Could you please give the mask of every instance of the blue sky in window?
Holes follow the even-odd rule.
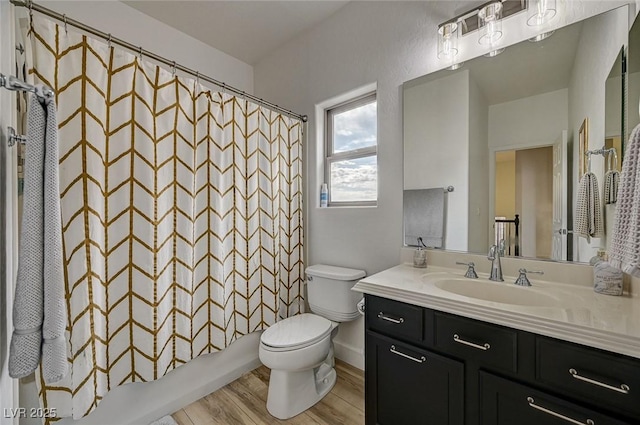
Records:
[[[332,163],[331,168],[332,189],[331,197],[331,201],[369,201],[377,199],[377,159],[376,155],[352,160],[341,161]]]
[[[331,201],[369,201],[377,199],[377,155],[361,158],[334,162],[331,166]],[[354,109],[335,115],[333,124],[334,138],[334,152],[343,152],[377,145],[377,103],[373,102]]]
[[[334,153],[341,152],[377,145],[377,103],[373,102],[354,109],[343,112],[334,116],[333,126],[334,136]]]

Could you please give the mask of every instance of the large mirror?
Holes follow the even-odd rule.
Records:
[[[629,32],[628,49],[628,55],[626,79],[627,83],[628,111],[626,122],[627,135],[640,123],[640,15],[635,20]]]
[[[621,114],[623,110],[621,73],[614,70],[623,62],[621,49],[627,44],[629,7],[623,6],[555,31],[550,37],[538,42],[527,41],[511,46],[496,57],[479,57],[465,63],[457,70],[442,70],[404,83],[404,190],[455,187],[453,192],[443,192],[446,199],[444,249],[485,254],[490,245],[499,244],[504,254],[531,258],[588,262],[598,251],[606,247],[606,228],[603,237],[583,238],[573,234],[578,189],[581,178],[589,170],[598,178],[601,201],[606,165],[605,155],[584,153],[605,148],[606,138],[617,138],[621,150],[624,137]],[[605,208],[602,204],[601,217],[605,226]],[[618,102],[607,105],[606,98],[614,99]],[[612,123],[618,119],[617,130]]]

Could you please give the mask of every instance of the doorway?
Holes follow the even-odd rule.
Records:
[[[505,250],[514,249],[514,244],[518,244],[518,252],[520,256],[538,258],[552,258],[553,186],[553,146],[546,146],[528,149],[501,151],[496,152],[495,159],[495,203],[494,208],[496,220],[515,220],[517,214],[519,222],[517,240],[514,230],[510,229],[505,235]]]

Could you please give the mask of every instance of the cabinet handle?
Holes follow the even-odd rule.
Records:
[[[489,343],[485,343],[482,345],[477,344],[461,339],[458,334],[454,334],[453,337],[454,341],[458,343],[462,344],[481,350],[486,351],[490,349],[490,345]]]
[[[556,417],[573,424],[580,425],[595,425],[595,422],[591,419],[587,419],[586,422],[581,422],[579,421],[541,406],[535,404],[535,400],[531,397],[527,397],[527,401],[530,407],[550,415]]]
[[[391,317],[386,315],[382,312],[379,312],[377,317],[384,320],[397,324],[400,324],[404,322],[404,320],[402,317],[398,318]]]
[[[402,357],[406,358],[418,363],[422,363],[426,361],[426,357],[422,355],[419,359],[401,352],[396,350],[396,349],[395,345],[391,345],[390,352],[391,352]]]
[[[625,384],[622,384],[618,387],[613,386],[590,378],[582,376],[578,373],[576,369],[572,368],[568,370],[572,377],[581,381],[585,382],[605,388],[614,391],[624,394],[628,394],[630,390],[629,386]]]

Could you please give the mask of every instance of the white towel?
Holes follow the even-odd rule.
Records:
[[[619,172],[616,170],[611,170],[605,173],[604,182],[604,187],[603,196],[604,200],[603,205],[614,204],[617,202],[617,195],[619,183]]]
[[[19,254],[19,262],[13,313],[14,330],[10,346],[9,375],[17,379],[33,373],[42,359],[42,375],[48,384],[61,380],[68,373],[67,344],[65,332],[67,320],[65,303],[62,246],[62,236],[58,168],[58,147],[56,108],[54,100],[34,95],[30,98],[24,178],[24,203]],[[36,89],[42,94],[42,86]]]
[[[586,238],[588,242],[593,237],[604,237],[604,230],[601,207],[600,205],[597,179],[594,173],[588,172],[580,180],[577,197],[575,229],[574,230],[577,235]]]
[[[612,266],[620,269],[624,272],[640,278],[640,125],[633,130],[626,148],[617,197],[617,203],[615,223],[613,233],[613,238],[609,255],[609,261]]]

